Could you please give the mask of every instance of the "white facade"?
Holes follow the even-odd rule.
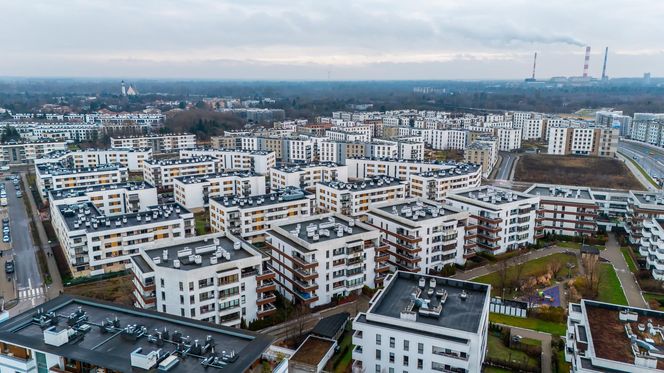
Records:
[[[56,163],[61,163],[75,168],[94,167],[101,165],[112,163],[118,163],[127,168],[131,172],[143,171],[143,162],[152,157],[152,152],[150,148],[126,149],[117,148],[115,149],[104,149],[66,150],[53,152],[35,160],[35,164]]]
[[[563,186],[540,184],[536,184],[527,189],[524,193],[540,197],[540,203],[537,218],[536,232],[542,232],[547,234],[564,235],[569,236],[592,235],[597,232],[597,223],[599,207],[590,188],[569,186]]]
[[[453,162],[419,161],[388,158],[356,158],[345,160],[348,167],[348,177],[351,179],[365,179],[370,177],[383,175],[396,178],[407,181],[410,175],[433,171],[452,170],[465,164]]]
[[[198,156],[200,157],[160,160],[151,159],[144,161],[143,168],[143,176],[144,180],[160,188],[172,189],[175,178],[179,177],[212,174],[220,171],[219,160],[216,158],[208,156]]]
[[[176,151],[182,149],[196,148],[196,136],[192,134],[161,134],[159,135],[133,136],[127,137],[111,137],[111,148],[152,148],[153,153],[159,153],[163,152]]]
[[[525,119],[523,122],[523,127],[521,128],[522,136],[522,140],[540,140],[543,136],[544,120],[540,118],[541,119]]]
[[[275,168],[270,168],[270,184],[271,190],[283,189],[289,187],[294,187],[304,189],[315,187],[316,183],[333,181],[348,182],[348,167],[344,165],[340,165],[331,163],[318,163],[306,164],[298,166]]]
[[[436,201],[444,201],[448,192],[456,190],[479,187],[482,179],[482,170],[479,165],[461,164],[459,166],[449,169],[411,174],[408,178],[411,196]]]
[[[31,142],[12,142],[0,144],[0,164],[24,164],[44,156],[51,152],[66,150],[68,145],[63,141],[41,141]]]
[[[187,176],[176,177],[173,181],[174,196],[176,201],[189,210],[198,210],[208,206],[210,198],[225,196],[231,197],[235,196],[242,197],[256,196],[265,194],[266,184],[265,176],[252,173],[248,171],[238,171],[234,172]]]
[[[424,140],[431,148],[437,150],[460,149],[460,150],[465,149],[467,142],[467,131],[463,130],[445,129],[422,130]]]
[[[328,214],[301,218],[275,225],[267,233],[268,250],[270,258],[269,266],[275,273],[279,291],[290,300],[299,300],[311,307],[329,304],[335,297],[348,295],[352,293],[359,293],[364,285],[372,288],[376,287],[376,281],[382,282],[383,275],[375,270],[377,265],[375,258],[376,249],[381,247],[379,231],[358,221],[339,215]]]
[[[220,171],[235,171],[239,170],[246,171],[251,171],[260,175],[267,175],[270,168],[275,167],[276,163],[276,157],[274,151],[250,151],[238,150],[216,149],[198,149],[180,150],[180,158],[188,158],[204,156],[214,157],[218,159],[218,167]]]
[[[498,139],[498,147],[499,151],[510,151],[515,150],[521,148],[521,130],[516,128],[497,128],[496,131]]]
[[[128,169],[118,164],[109,164],[88,168],[72,168],[64,167],[59,164],[46,164],[44,165],[36,165],[36,184],[42,198],[46,198],[49,190],[64,189],[78,187],[95,186],[105,184],[117,184],[126,182],[128,177]]]
[[[366,213],[372,204],[388,201],[392,201],[405,198],[407,195],[406,183],[398,179],[382,176],[384,177],[375,177],[362,181],[350,183],[336,182],[338,181],[316,184],[316,208],[321,212],[333,212],[350,216],[357,217]]]
[[[156,188],[145,182],[127,182],[119,184],[102,184],[94,186],[79,187],[63,189],[58,189],[49,191],[49,206],[51,210],[51,216],[57,214],[57,206],[62,205],[71,205],[89,202],[94,204],[101,214],[108,216],[144,211],[151,206],[156,206],[158,203],[157,192]]]

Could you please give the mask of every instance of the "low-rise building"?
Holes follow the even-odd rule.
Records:
[[[77,187],[83,187],[110,184],[117,184],[126,182],[128,178],[128,172],[127,168],[119,164],[107,164],[94,167],[73,168],[64,166],[59,164],[44,164],[35,166],[36,172],[36,185],[43,199],[47,199],[47,194],[49,190],[65,189]]]
[[[316,183],[333,181],[348,182],[348,167],[344,165],[340,165],[330,162],[324,162],[322,163],[314,163],[291,166],[285,166],[270,169],[270,186],[272,190],[282,189],[288,187],[294,187],[304,189],[315,187]]]
[[[335,298],[359,292],[365,286],[373,288],[381,284],[388,267],[383,261],[377,262],[377,254],[388,250],[380,243],[380,232],[372,227],[345,216],[327,214],[301,218],[275,225],[267,232],[267,252],[270,258],[269,266],[276,274],[275,281],[280,292],[289,300],[298,300],[312,307],[328,304]]]
[[[482,175],[482,169],[479,165],[473,164],[460,164],[453,168],[424,172],[416,174],[410,174],[409,178],[410,194],[411,196],[440,202],[445,200],[448,191],[479,187],[481,183]]]
[[[211,198],[209,206],[210,212],[210,224],[213,231],[231,234],[251,242],[263,242],[265,232],[271,225],[283,220],[296,218],[302,216],[307,216],[311,214],[314,196],[296,188],[288,188],[283,190],[264,195],[241,198],[242,197],[219,197]]]
[[[48,197],[49,205],[51,209],[51,215],[56,214],[57,205],[71,205],[89,202],[93,203],[100,212],[102,214],[107,216],[135,212],[144,211],[150,206],[154,206],[158,204],[157,191],[155,187],[145,182],[127,182],[118,184],[102,184],[90,186],[59,189],[49,191]]]
[[[316,207],[319,212],[334,212],[354,217],[358,217],[366,213],[372,204],[388,201],[392,201],[405,198],[407,195],[406,182],[391,177],[383,176],[375,176],[362,181],[352,182],[347,183],[334,181],[321,183],[316,184]]]
[[[232,171],[220,173],[177,177],[173,179],[174,193],[175,201],[190,210],[199,210],[208,206],[210,198],[225,196],[231,197],[235,196],[240,197],[245,197],[261,195],[265,195],[266,183],[265,176],[256,174],[249,171]]]
[[[136,136],[116,137],[110,137],[111,148],[151,148],[154,153],[159,153],[176,151],[182,149],[196,148],[196,136],[193,134],[182,133],[180,134],[156,134]]]
[[[218,159],[210,156],[199,156],[191,158],[167,159],[163,160],[151,159],[144,161],[143,176],[144,180],[159,188],[173,190],[174,180],[179,177],[212,174],[221,170]]]
[[[58,205],[51,216],[53,227],[67,259],[71,272],[75,277],[96,275],[124,270],[130,256],[137,253],[140,246],[161,240],[170,240],[191,236],[194,232],[194,221],[193,214],[177,204],[168,204],[149,207],[146,211],[109,216],[103,215],[91,201],[72,205]]]
[[[232,236],[214,234],[189,238],[163,244],[159,242],[149,247],[140,248],[139,253],[130,257],[133,276],[135,306],[198,320],[239,328],[243,320],[248,323],[275,313],[276,287],[274,280],[274,273],[263,269],[263,255],[249,244]]]
[[[426,274],[438,272],[446,266],[463,265],[467,259],[475,255],[475,242],[466,232],[470,215],[467,211],[462,211],[430,201],[412,198],[408,199],[373,205],[367,215],[367,223],[381,230],[383,237],[383,242],[389,245],[390,251],[389,263],[397,269]]]
[[[662,337],[664,321],[664,312],[582,299],[580,303],[570,303],[567,325],[565,360],[571,364],[571,371],[581,373],[610,372],[615,373],[628,372],[649,373],[661,372],[664,367],[664,357],[661,353],[664,348],[664,341]]]
[[[599,209],[590,188],[583,187],[536,184],[525,191],[526,194],[539,197],[540,201],[536,219],[537,223],[536,230],[540,233],[571,236],[594,235],[598,229],[597,221],[599,213]]]
[[[446,204],[453,207],[470,213],[469,234],[476,241],[477,249],[496,255],[521,248],[535,243],[537,238],[541,237],[542,233],[536,233],[536,218],[540,197],[506,189],[490,186],[481,187],[462,191],[448,193]]]
[[[399,271],[387,277],[385,288],[372,299],[368,312],[359,313],[352,323],[354,332],[352,340],[354,347],[352,352],[353,366],[356,371],[385,372],[389,371],[456,372],[481,372],[487,349],[489,319],[490,285]]]
[[[209,368],[231,372],[247,372],[260,363],[263,354],[273,342],[270,336],[150,311],[141,310],[119,304],[66,295],[62,295],[34,308],[27,310],[0,324],[0,342],[4,349],[0,356],[0,365],[6,370],[19,373],[80,371],[97,372],[139,372],[165,371],[176,373],[209,372]]]

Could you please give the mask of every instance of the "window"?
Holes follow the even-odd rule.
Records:
[[[405,351],[409,351],[409,342],[408,340],[404,340],[403,343],[403,350]]]
[[[424,346],[422,343],[418,343],[418,354],[423,354]]]
[[[182,291],[183,291],[183,283],[181,282],[179,282],[179,290]]]
[[[381,336],[382,335],[378,334],[376,336],[376,345],[379,345],[380,347],[381,343]]]
[[[191,317],[195,317],[196,314],[195,309],[196,308],[191,308],[190,311]]]
[[[391,348],[395,348],[395,339],[394,337],[390,337],[389,346]]]
[[[165,284],[163,277],[161,280],[160,278],[160,286],[162,289],[165,285]]]
[[[417,359],[417,368],[419,369],[423,369],[423,359]]]
[[[184,317],[185,316],[185,312],[184,308],[181,308],[181,316]]]
[[[403,358],[403,364],[404,366],[408,366],[409,364],[409,357],[404,355]]]
[[[376,364],[375,368],[375,372],[377,373],[381,373],[381,368],[380,364]]]
[[[392,352],[390,352],[389,355],[389,361],[390,363],[394,363],[395,361],[395,354]]]
[[[375,356],[376,356],[376,360],[381,360],[381,351],[382,350],[376,349]]]

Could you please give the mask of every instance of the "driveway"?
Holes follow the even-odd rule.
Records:
[[[552,355],[552,351],[551,344],[552,338],[551,334],[511,326],[503,325],[503,326],[511,329],[511,335],[519,335],[522,337],[533,339],[541,341],[542,345],[541,368],[542,373],[551,373],[552,371],[551,361]]]

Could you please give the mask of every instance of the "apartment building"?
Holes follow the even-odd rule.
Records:
[[[387,277],[385,288],[374,296],[367,312],[359,313],[353,321],[352,355],[354,371],[379,372],[481,372],[487,348],[489,317],[490,289],[489,285],[434,276],[399,271]]]
[[[377,229],[347,217],[336,214],[327,214],[305,217],[275,225],[267,232],[266,243],[270,269],[274,272],[278,290],[288,299],[292,301],[298,300],[312,308],[330,303],[335,297],[343,297],[353,293],[359,293],[364,286],[374,288],[381,284],[388,269],[380,255],[388,249],[380,243],[380,233]]]
[[[58,163],[74,168],[95,167],[106,164],[113,163],[120,164],[125,167],[131,172],[142,172],[144,161],[152,157],[152,150],[149,148],[125,149],[117,148],[115,149],[96,149],[74,150],[62,150],[49,153],[43,157],[35,160],[35,164]]]
[[[144,161],[143,174],[144,180],[159,188],[168,189],[173,189],[174,181],[177,177],[212,174],[221,170],[218,159],[210,156],[199,156],[191,158],[167,159],[162,160],[152,159]]]
[[[111,148],[151,148],[154,153],[170,152],[185,149],[196,148],[196,136],[193,134],[181,133],[183,134],[154,134],[141,136],[111,137]]]
[[[320,183],[316,184],[316,207],[319,212],[332,212],[346,215],[354,217],[358,217],[365,214],[373,204],[386,201],[391,201],[405,198],[407,195],[407,183],[395,178],[384,176],[375,176],[365,180],[346,183],[337,181]]]
[[[521,129],[515,128],[498,128],[494,130],[498,140],[498,151],[510,151],[522,148],[521,147]]]
[[[41,139],[43,140],[32,142],[9,142],[0,144],[0,164],[7,165],[15,165],[28,163],[44,156],[54,151],[67,150],[67,143],[64,141],[54,141]]]
[[[325,136],[331,141],[335,141],[352,142],[357,141],[366,142],[370,141],[370,136],[367,134],[359,132],[348,131],[344,129],[340,128],[334,128],[329,130],[325,131]]]
[[[479,138],[467,147],[464,152],[464,162],[480,165],[483,177],[488,178],[497,162],[498,149],[496,140],[493,138],[483,138]]]
[[[633,140],[647,143],[653,145],[663,147],[664,145],[664,114],[635,113],[633,121],[631,126],[630,137]]]
[[[39,122],[22,122],[10,121],[8,122],[0,122],[0,132],[4,132],[5,126],[11,126],[18,132],[22,139],[32,143],[42,141],[46,139],[58,142],[81,141],[89,141],[97,137],[102,129],[100,125],[92,123],[87,123],[71,122],[67,123]]]
[[[271,225],[283,220],[296,218],[300,216],[310,216],[312,209],[314,195],[295,188],[288,188],[283,190],[263,195],[243,198],[237,197],[216,197],[210,199],[210,224],[214,232],[228,233],[254,243],[264,241],[264,233]]]
[[[345,160],[348,167],[348,175],[349,179],[365,179],[374,176],[383,175],[407,181],[410,175],[426,172],[448,170],[452,170],[464,165],[463,163],[459,163],[452,161],[443,162],[439,161],[432,161],[410,160],[390,158],[355,158]]]
[[[536,217],[539,206],[540,197],[492,186],[482,186],[477,188],[461,191],[450,192],[447,196],[446,205],[470,213],[470,236],[474,238],[478,249],[496,255],[521,248],[534,243],[542,234],[536,234]]]
[[[587,155],[605,157],[614,157],[617,151],[617,146],[619,135],[619,130],[614,128],[578,127],[550,127],[548,139],[548,153],[562,155]]]
[[[434,171],[423,172],[415,174],[411,174],[408,179],[411,196],[436,201],[444,201],[448,192],[461,189],[479,187],[482,179],[482,168],[476,164],[465,164],[461,163],[452,168]]]
[[[245,372],[260,364],[262,356],[274,339],[269,336],[164,314],[124,306],[120,304],[67,295],[61,295],[35,308],[29,309],[0,324],[0,342],[3,347],[0,357],[0,364],[4,370],[21,373],[36,372],[63,372],[67,371],[108,372],[166,371],[174,373],[208,372],[209,368],[234,372]]]
[[[653,278],[660,281],[664,281],[664,228],[662,224],[664,224],[664,219],[658,218],[652,218],[654,219],[642,220],[641,237],[637,243],[639,254],[646,259],[646,268],[650,269],[652,274]]]
[[[629,238],[630,243],[634,244],[638,244],[642,241],[643,235],[643,230],[645,222],[655,219],[659,219],[664,218],[664,194],[659,192],[629,191],[629,196],[627,200],[626,214],[625,219],[624,226]]]
[[[570,303],[567,324],[565,360],[571,364],[571,371],[581,373],[607,372],[618,373],[650,373],[661,372],[664,364],[664,357],[660,352],[664,347],[664,343],[661,337],[664,323],[664,313],[659,311],[606,303],[586,299],[582,299],[580,303]]]
[[[256,174],[249,171],[232,171],[220,173],[176,177],[173,181],[173,185],[175,201],[190,210],[194,211],[204,209],[209,203],[210,198],[227,196],[231,197],[235,196],[242,197],[256,196],[265,194],[266,184],[265,176]]]
[[[55,232],[66,256],[73,276],[91,276],[123,270],[128,262],[129,256],[137,253],[139,247],[160,240],[169,240],[187,237],[194,234],[194,221],[193,214],[177,204],[165,204],[148,207],[145,211],[110,216],[104,215],[91,201],[70,205],[59,205],[53,208],[51,218]]]
[[[230,235],[213,234],[179,240],[175,243],[157,243],[149,247],[140,248],[139,253],[130,257],[134,298],[136,307],[170,314],[226,326],[239,328],[243,320],[248,323],[275,313],[276,287],[274,280],[274,273],[263,269],[264,258],[254,247],[239,239]]]
[[[534,184],[523,193],[541,198],[536,219],[537,223],[536,230],[540,233],[569,236],[594,235],[598,230],[597,222],[599,215],[599,208],[590,188],[584,187],[549,185],[543,184]]]
[[[465,149],[467,142],[467,131],[460,129],[427,129],[422,131],[424,142],[433,149],[437,150],[460,149],[460,150]]]
[[[410,199],[395,201],[373,205],[367,214],[367,223],[379,229],[383,237],[383,242],[388,245],[390,252],[389,264],[395,269],[425,274],[434,273],[442,270],[446,266],[463,265],[467,259],[475,255],[475,243],[470,237],[466,238],[466,229],[470,214],[466,211],[462,211],[430,201],[414,198]]]
[[[595,114],[595,124],[600,127],[615,128],[620,128],[620,136],[627,137],[630,135],[631,131],[632,117],[625,115],[624,116],[622,111],[602,110],[604,111],[597,111]]]
[[[116,184],[126,182],[128,177],[128,172],[127,168],[119,164],[106,164],[95,167],[73,168],[63,166],[58,164],[35,165],[36,173],[36,185],[43,199],[47,198],[47,194],[49,190],[63,189],[101,185],[108,184]]]
[[[270,169],[270,186],[271,190],[283,189],[287,187],[294,187],[302,189],[314,188],[317,183],[335,181],[348,182],[348,167],[344,165],[340,165],[330,162],[322,162],[320,163],[312,163],[293,166],[284,166]]]
[[[367,153],[367,144],[363,142],[351,142],[329,141],[324,141],[319,144],[318,153],[318,160],[321,162],[331,162],[339,164],[347,164],[347,159],[365,157]]]
[[[155,187],[145,182],[126,182],[118,184],[103,184],[81,187],[51,190],[48,193],[48,198],[51,215],[57,214],[58,205],[71,205],[89,202],[93,203],[100,213],[107,216],[144,211],[150,206],[154,206],[158,204],[157,191]]]
[[[275,152],[258,150],[256,151],[251,151],[232,149],[209,149],[198,148],[194,149],[180,150],[180,158],[213,157],[218,159],[218,169],[223,170],[250,171],[260,175],[267,175],[270,168],[275,167],[277,157]]]
[[[538,140],[544,138],[545,119],[539,118],[533,119],[524,119],[523,124],[521,128],[522,140]]]

